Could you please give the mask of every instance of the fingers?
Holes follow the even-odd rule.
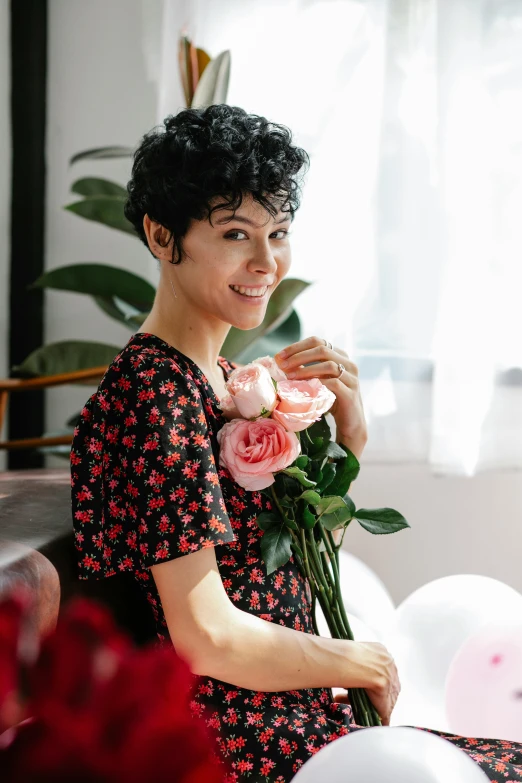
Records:
[[[331,360],[305,367],[297,366],[289,369],[282,367],[283,370],[288,378],[303,380],[311,378],[327,378],[334,379],[339,376],[339,369],[338,364],[335,360]],[[343,373],[343,377],[345,377],[347,373]]]
[[[358,376],[358,369],[354,362],[350,361],[347,353],[340,349],[335,348],[330,349],[325,343],[324,339],[316,336],[312,336],[299,341],[290,345],[275,355],[276,360],[279,366],[286,372],[296,370],[302,365],[312,362],[326,362],[330,361],[335,364],[335,368],[331,368],[333,377],[338,374],[337,364],[340,362],[344,364],[348,373]]]

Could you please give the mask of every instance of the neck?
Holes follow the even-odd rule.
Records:
[[[193,303],[187,301],[178,290],[176,298],[167,281],[162,280],[157,290],[153,307],[139,331],[149,332],[156,335],[191,359],[210,377],[217,372],[217,360],[231,325],[220,320],[194,307]]]

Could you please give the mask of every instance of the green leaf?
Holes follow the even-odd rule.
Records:
[[[70,165],[82,160],[122,158],[123,157],[133,157],[134,150],[131,148],[115,145],[107,147],[93,148],[76,154],[70,159],[69,164]]]
[[[330,441],[332,433],[324,414],[319,420],[315,422],[308,428],[307,427],[307,432],[312,440],[315,438],[321,438],[325,441]]]
[[[336,463],[337,465],[336,474],[334,479],[329,487],[329,492],[337,495],[344,496],[348,491],[352,483],[357,477],[360,471],[360,464],[355,455],[343,446],[341,446],[346,454],[346,458]]]
[[[339,459],[346,459],[346,453],[344,449],[338,444],[336,442],[330,441],[327,446],[325,451],[325,455],[332,458],[336,460]]]
[[[299,500],[304,500],[305,502],[315,506],[319,504],[321,500],[319,493],[313,490],[306,490],[300,495]]]
[[[128,309],[120,309],[117,303],[122,301],[114,298],[104,297],[93,297],[94,301],[102,311],[115,320],[131,328],[135,327],[134,321],[136,315],[128,313]],[[145,319],[147,314],[140,312],[141,320],[140,326]]]
[[[309,457],[305,455],[301,455],[296,459],[295,463],[298,468],[302,469],[306,468],[306,467],[309,462]]]
[[[317,490],[322,492],[330,486],[336,474],[336,465],[332,463],[326,462],[322,469],[322,476],[321,480],[317,484]]]
[[[232,360],[237,360],[243,363],[255,358],[263,353],[258,341],[274,330],[286,321],[292,310],[292,303],[297,296],[311,284],[298,279],[288,278],[282,280],[269,299],[265,316],[262,323],[258,327],[248,330],[241,330],[233,327],[229,332],[221,350],[221,354]],[[255,350],[252,348],[252,355],[246,353],[255,343]],[[265,352],[273,356],[270,350]]]
[[[338,496],[333,496],[329,495],[322,498],[321,497],[321,501],[316,508],[317,513],[320,515],[333,513],[336,509],[343,508],[347,508],[346,504],[343,498]]]
[[[277,513],[269,511],[264,511],[259,514],[257,518],[257,523],[260,529],[266,531],[272,527],[281,525],[281,518]]]
[[[117,183],[102,178],[94,177],[85,177],[75,181],[71,187],[71,191],[79,195],[86,196],[115,196],[121,198],[126,199],[128,194],[126,188]]]
[[[286,564],[291,556],[291,532],[281,523],[279,527],[274,526],[265,531],[261,539],[261,550],[262,558],[266,566],[268,576],[269,575]]]
[[[299,530],[298,526],[292,517],[285,515],[284,518],[284,522],[287,527],[297,531]]]
[[[312,529],[317,522],[317,518],[316,514],[312,513],[309,508],[305,505],[301,513],[301,519],[304,529]]]
[[[352,519],[352,514],[349,508],[345,506],[334,509],[331,513],[323,514],[320,519],[324,527],[330,531],[335,529]]]
[[[282,472],[277,472],[275,475],[275,482],[274,489],[280,501],[284,505],[281,499],[285,500],[285,496],[291,499],[296,497],[301,494],[302,490],[301,484],[296,479],[286,475]]]
[[[356,512],[356,506],[355,504],[348,494],[344,494],[343,498],[346,504],[350,510],[353,518]]]
[[[310,480],[314,481],[318,483],[322,480],[321,462],[316,461],[312,459],[307,467],[307,474]]]
[[[117,297],[140,311],[147,311],[151,309],[154,301],[155,289],[147,280],[125,269],[100,263],[82,263],[52,269],[39,277],[31,284],[30,288],[49,288],[85,294],[92,296],[110,298]]]
[[[229,83],[231,58],[229,50],[225,50],[208,62],[198,82],[190,104],[190,108],[201,108],[212,105],[217,104],[227,103],[227,96]]]
[[[133,226],[127,219],[124,214],[123,208],[125,203],[125,199],[111,196],[93,196],[64,206],[64,209],[70,211],[79,216],[102,224],[110,228],[116,229],[132,235],[136,237],[137,235]]]
[[[284,474],[296,479],[302,486],[307,487],[311,487],[315,486],[315,482],[309,480],[305,472],[295,466],[293,466],[280,471]]]
[[[122,350],[122,346],[115,346],[95,342],[76,340],[67,340],[48,344],[35,350],[19,365],[12,367],[13,372],[25,376],[41,376],[59,374],[101,366],[108,366],[117,354]],[[94,380],[88,380],[80,383],[90,385],[94,384]]]
[[[397,532],[405,528],[409,528],[410,526],[404,517],[396,510],[389,508],[381,508],[377,509],[360,509],[356,511],[355,517],[364,529],[373,534],[387,534]]]

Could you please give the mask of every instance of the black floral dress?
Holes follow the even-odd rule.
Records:
[[[75,431],[71,455],[72,511],[80,579],[111,577],[122,572],[131,572],[145,593],[155,619],[159,643],[170,643],[166,620],[149,566],[213,545],[223,584],[231,601],[242,610],[303,633],[313,634],[310,589],[292,559],[283,567],[268,576],[261,557],[260,542],[263,532],[256,523],[257,514],[270,508],[269,500],[258,492],[244,491],[218,463],[217,431],[225,424],[216,396],[201,370],[193,361],[153,334],[136,332],[112,362],[98,388],[87,401]],[[233,774],[224,773],[223,783],[288,783],[301,766],[324,745],[349,732],[365,729],[354,724],[351,705],[335,703],[329,687],[279,692],[256,692],[206,676],[194,675],[191,710],[194,719],[204,720],[216,741],[215,758],[225,759]],[[453,742],[479,764],[491,781],[522,781],[522,745],[506,741],[470,738],[424,729]],[[234,366],[220,356],[219,363],[226,379]]]

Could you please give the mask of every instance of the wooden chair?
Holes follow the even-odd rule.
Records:
[[[51,387],[71,383],[76,383],[89,380],[100,381],[107,368],[105,365],[97,367],[60,374],[44,376],[29,379],[17,378],[0,379],[0,434],[1,434],[7,409],[9,394]],[[8,450],[13,449],[23,449],[54,445],[70,444],[72,440],[72,435],[61,435],[59,436],[52,436],[20,439],[16,440],[0,440],[0,449]]]

